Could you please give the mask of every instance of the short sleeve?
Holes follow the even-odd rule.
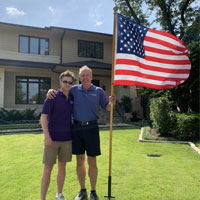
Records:
[[[106,109],[106,107],[109,102],[108,98],[106,94],[101,87],[100,89],[99,87],[100,97],[100,106],[104,109]]]
[[[51,104],[52,100],[51,100],[47,98],[46,98],[44,102],[44,104],[42,110],[42,114],[48,114],[49,116],[51,108]]]

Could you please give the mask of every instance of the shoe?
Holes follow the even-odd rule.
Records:
[[[96,192],[91,192],[90,195],[90,200],[99,200],[98,196],[97,196]]]
[[[74,200],[84,200],[87,195],[87,194],[86,190],[80,190],[80,191],[77,196],[76,196]]]
[[[61,193],[58,194],[57,192],[56,196],[56,200],[66,200],[63,194]]]

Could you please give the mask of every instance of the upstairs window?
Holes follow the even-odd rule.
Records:
[[[83,57],[94,58],[103,59],[103,43],[98,42],[86,41],[82,40],[78,40],[78,55],[79,57]]]
[[[25,36],[19,36],[19,52],[22,53],[38,54],[45,55],[49,55],[49,39],[47,38],[41,38]]]

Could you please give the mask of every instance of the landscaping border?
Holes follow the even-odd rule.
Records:
[[[153,140],[144,140],[143,137],[143,133],[144,127],[142,127],[140,133],[138,141],[140,142],[144,142],[159,143],[173,143],[186,144],[190,145],[190,147],[194,150],[200,155],[200,149],[193,143],[189,141],[167,141]]]

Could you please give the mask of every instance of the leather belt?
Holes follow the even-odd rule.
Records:
[[[90,125],[97,124],[97,120],[89,121],[83,122],[76,120],[74,120],[74,124],[77,124],[85,126]]]

